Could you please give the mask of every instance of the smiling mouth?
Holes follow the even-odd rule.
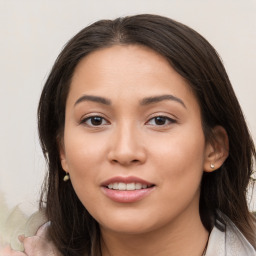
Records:
[[[107,185],[106,188],[113,190],[126,191],[131,191],[145,189],[150,188],[156,185],[150,184],[152,185],[150,185],[139,183],[127,183],[119,182],[115,182]]]
[[[125,177],[121,176],[117,176],[115,177],[111,177],[113,178],[107,180],[101,184],[102,191],[104,195],[113,201],[120,203],[134,203],[139,201],[142,200],[150,195],[155,189],[156,185],[152,183],[138,177],[132,176]]]

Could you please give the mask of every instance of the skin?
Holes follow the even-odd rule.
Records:
[[[72,184],[80,200],[90,213],[99,223],[102,235],[102,247],[103,255],[143,255],[176,256],[180,255],[201,256],[208,238],[208,233],[202,225],[199,214],[200,183],[203,171],[214,171],[210,167],[211,162],[215,165],[215,169],[219,168],[227,156],[227,137],[223,127],[216,127],[214,132],[216,139],[214,144],[207,143],[202,128],[202,123],[199,105],[187,82],[174,70],[164,58],[152,50],[145,47],[132,45],[122,46],[118,45],[96,51],[88,55],[80,62],[75,70],[66,104],[66,114],[64,135],[60,148],[60,156],[63,169],[70,174]],[[143,199],[132,203],[121,203],[113,201],[104,194],[101,187],[101,183],[115,176],[135,176],[150,182],[155,185],[153,190]],[[173,95],[175,99],[166,99],[142,105],[143,99],[162,95]],[[88,95],[107,98],[109,105],[86,99],[81,99],[84,95]],[[96,123],[92,123],[91,116],[100,116]]]

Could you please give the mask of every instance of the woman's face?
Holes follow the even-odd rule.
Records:
[[[207,158],[209,145],[206,144],[203,132],[199,105],[188,84],[168,63],[163,57],[150,49],[140,46],[128,45],[130,46],[115,46],[95,51],[83,59],[76,68],[71,82],[71,86],[66,105],[66,114],[63,145],[60,153],[63,169],[69,172],[72,184],[80,200],[93,217],[98,221],[102,230],[110,230],[116,232],[133,234],[147,232],[174,225],[178,222],[185,223],[194,216],[199,216],[198,209],[200,190],[200,183],[203,170],[211,165]]]

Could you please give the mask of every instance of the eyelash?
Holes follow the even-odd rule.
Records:
[[[163,115],[157,115],[159,116],[155,116],[150,119],[146,123],[153,126],[160,126],[158,127],[163,126],[167,126],[169,125],[178,122],[174,119]],[[155,123],[156,123],[157,118],[160,119],[158,118],[164,119],[165,124],[164,122],[164,124],[160,124],[156,125],[158,124],[150,124],[150,121],[155,120]],[[167,120],[168,124],[166,124],[166,122]]]
[[[156,116],[151,118],[145,123],[148,125],[154,126],[165,127],[171,124],[177,123],[178,122],[174,119],[163,115],[158,115]],[[88,126],[89,127],[99,127],[104,126],[109,124],[109,122],[103,117],[99,115],[93,115],[95,116],[91,116],[84,118],[85,119],[81,120],[81,124],[84,124]],[[162,124],[156,124],[157,119],[163,119],[161,120],[157,120],[160,121],[164,121],[164,123]],[[95,120],[93,121],[100,121],[100,123],[98,124],[93,124],[92,122],[94,117]],[[152,121],[155,120],[155,124],[152,124],[151,121]],[[98,120],[95,119],[97,118]],[[104,122],[103,124],[101,123]],[[165,123],[168,122],[167,124]],[[88,123],[89,122],[91,123]]]
[[[109,124],[109,122],[103,117],[99,115],[93,115],[95,116],[91,116],[84,118],[85,119],[81,120],[81,124],[84,124],[90,127],[98,127],[100,126]],[[103,120],[107,123],[103,124],[101,123],[97,125],[93,125],[92,123],[92,119],[95,118],[95,119],[97,118],[101,120],[102,122]],[[90,121],[90,124],[86,123],[89,121]]]

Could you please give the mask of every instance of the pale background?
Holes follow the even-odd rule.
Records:
[[[218,51],[222,58],[240,102],[255,140],[256,136],[256,104],[255,100],[256,90],[255,82],[256,66],[256,0],[189,0],[131,0],[127,1],[117,0],[30,0],[0,0],[0,68],[1,72],[0,83],[0,189],[4,194],[8,209],[23,202],[34,204],[38,201],[40,188],[45,171],[45,166],[37,138],[36,113],[39,96],[44,83],[54,61],[65,43],[76,33],[87,25],[99,19],[114,18],[120,16],[144,13],[151,13],[164,15],[175,19],[192,27],[208,39]]]

